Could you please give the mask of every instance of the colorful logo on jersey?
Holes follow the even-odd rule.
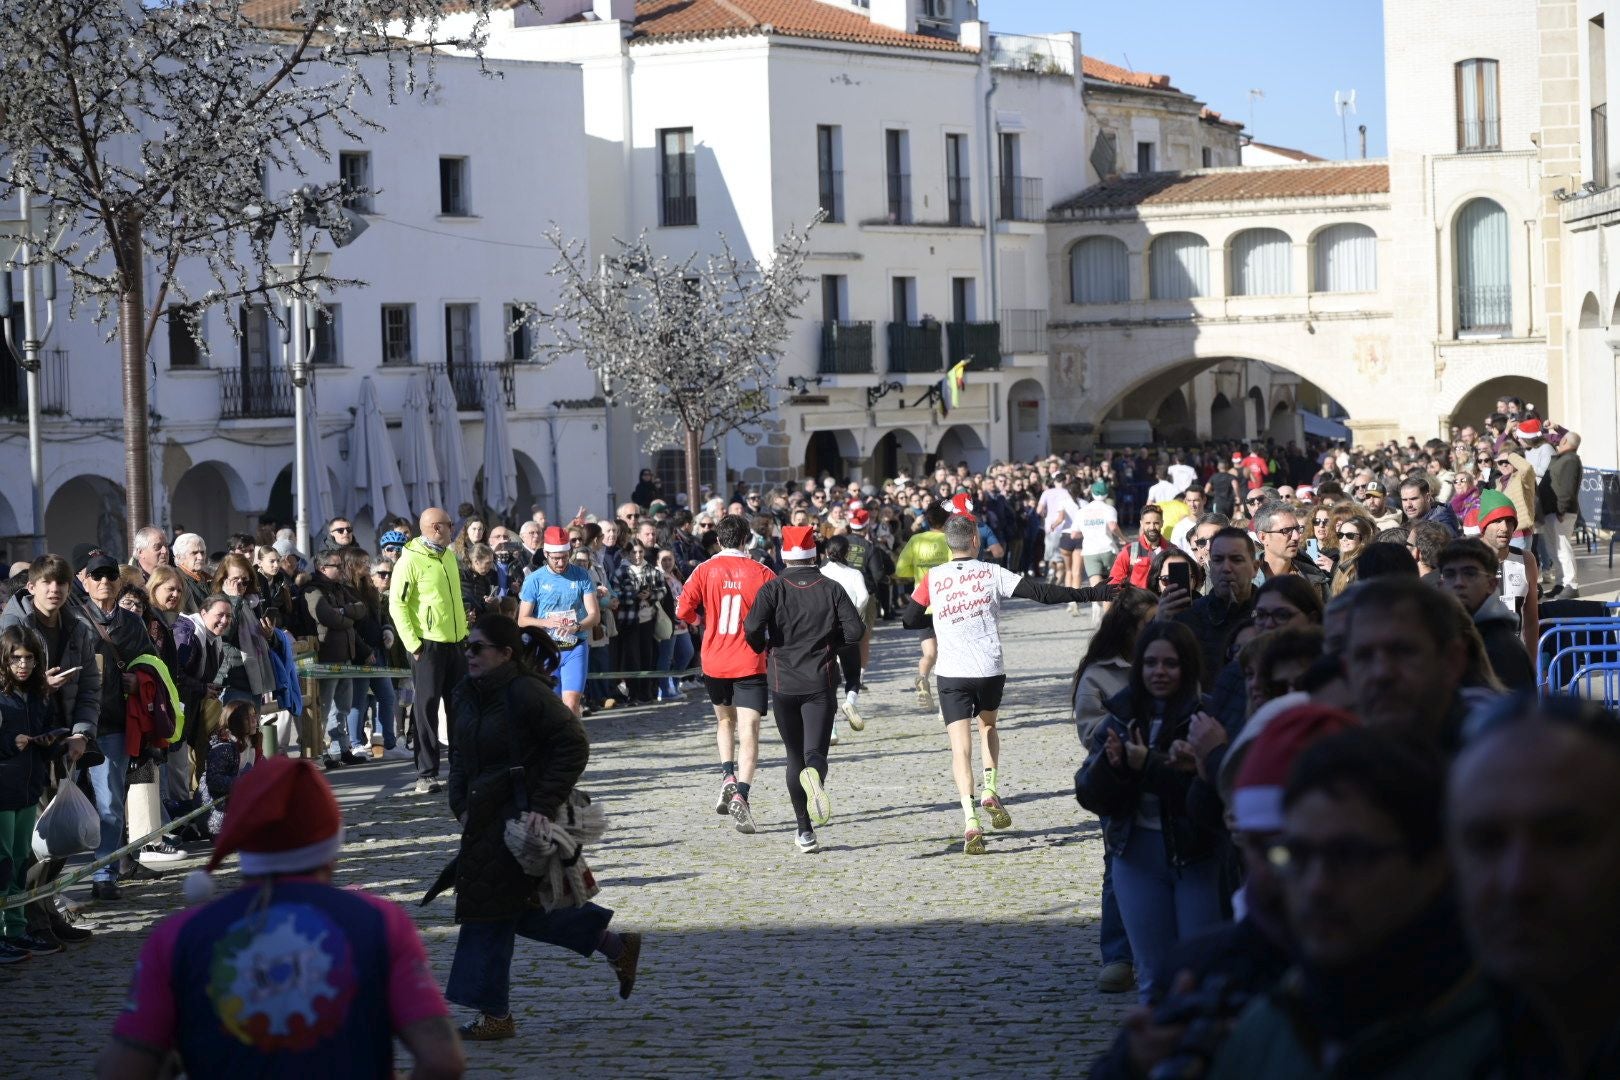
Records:
[[[348,938],[325,912],[304,904],[274,903],[268,909],[246,913],[215,945],[210,970],[209,997],[225,1029],[240,1042],[264,1052],[309,1050],[343,1030],[357,989],[357,977]]]

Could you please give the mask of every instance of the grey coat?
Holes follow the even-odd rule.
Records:
[[[76,614],[71,601],[64,605],[60,617],[64,620],[67,632],[59,665],[63,670],[77,667],[82,670],[59,690],[62,701],[62,716],[77,733],[95,734],[100,710],[101,687],[95,659],[100,643],[99,636],[93,628]],[[25,626],[38,631],[32,596],[24,590],[14,595],[0,614],[0,631],[15,626]]]

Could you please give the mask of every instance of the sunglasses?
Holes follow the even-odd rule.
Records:
[[[1354,530],[1340,531],[1336,534],[1339,539],[1356,541],[1361,538],[1360,532]]]
[[[1493,463],[1500,468],[1510,468],[1513,464],[1509,459],[1498,459]]]
[[[373,575],[378,578],[387,580],[391,578],[391,571],[374,571]]]
[[[464,646],[464,652],[469,655],[477,656],[487,649],[493,649],[496,647],[487,642],[469,640]]]
[[[1330,523],[1330,519],[1326,517],[1320,517],[1313,519],[1313,525],[1318,527],[1327,525]]]
[[[1245,503],[1251,505],[1258,505],[1264,501],[1264,496],[1252,496],[1245,499]]]
[[[352,528],[346,527],[336,527],[331,530],[332,534],[336,535],[339,534],[352,534]]]
[[[120,573],[116,570],[99,570],[88,575],[92,581],[115,581],[119,579]]]

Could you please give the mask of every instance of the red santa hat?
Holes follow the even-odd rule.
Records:
[[[261,760],[234,784],[223,825],[205,868],[186,877],[183,893],[189,903],[201,903],[213,894],[212,872],[232,853],[240,854],[240,868],[243,876],[262,876],[312,871],[332,863],[342,846],[343,828],[339,806],[326,780],[312,760],[277,756]]]
[[[865,529],[868,525],[870,520],[870,512],[862,508],[857,508],[851,513],[849,521],[851,528],[857,530]]]
[[[1243,455],[1239,452],[1233,451],[1231,458],[1232,463],[1241,463],[1243,459]]]
[[[543,553],[548,554],[558,553],[567,554],[571,552],[571,546],[569,534],[565,529],[557,526],[551,526],[546,529],[543,535]]]
[[[1520,420],[1516,426],[1517,433],[1527,439],[1540,439],[1543,435],[1542,423],[1539,418],[1529,417]]]
[[[815,530],[809,526],[785,526],[782,531],[783,535],[781,557],[785,560],[799,560],[816,558]]]
[[[1303,502],[1308,502],[1314,499],[1315,493],[1314,487],[1307,485],[1301,485],[1296,488],[1296,497]]]
[[[1245,757],[1233,786],[1231,806],[1236,827],[1245,832],[1275,832],[1283,827],[1283,796],[1289,773],[1296,759],[1309,744],[1319,739],[1361,725],[1355,716],[1342,710],[1315,704],[1302,704],[1281,713],[1259,735]]]
[[[951,513],[965,516],[976,521],[974,501],[966,492],[961,492],[952,497],[947,504]]]

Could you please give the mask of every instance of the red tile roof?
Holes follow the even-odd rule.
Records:
[[[1132,71],[1090,56],[1082,56],[1082,77],[1134,88],[1176,91],[1168,75]]]
[[[1224,119],[1220,113],[1207,107],[1202,107],[1200,114],[1200,120],[1240,130],[1245,126],[1239,121]]]
[[[1202,172],[1135,174],[1107,180],[1054,207],[1054,213],[1102,209],[1122,209],[1136,206],[1378,194],[1389,193],[1388,166],[1383,163],[1357,162],[1271,168],[1241,168]]]
[[[867,15],[814,0],[637,0],[634,43],[645,43],[663,39],[685,39],[765,34],[937,51],[972,52],[954,40],[903,32],[872,21]]]
[[[1328,160],[1301,150],[1263,143],[1257,140],[1249,139],[1246,144],[1300,162],[1318,162]]]

